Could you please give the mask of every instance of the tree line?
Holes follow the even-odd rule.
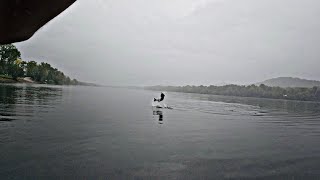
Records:
[[[49,84],[64,85],[77,85],[80,83],[75,79],[71,79],[62,72],[55,68],[54,68],[49,64],[44,62],[38,63],[34,61],[23,61],[21,58],[21,54],[19,50],[12,44],[7,44],[5,45],[0,45],[0,75],[9,78],[16,80],[21,77],[31,77],[35,81],[39,83]]]
[[[183,86],[149,86],[144,88],[149,90],[166,91],[177,92],[192,93],[207,94],[220,95],[229,96],[252,97],[266,98],[281,99],[297,100],[306,101],[320,101],[320,87],[305,88],[301,87],[301,88],[295,87],[297,88],[292,88],[270,87],[263,84],[258,86],[253,84],[248,86],[240,85],[235,85],[215,86],[211,85],[209,86],[189,86],[191,85]]]

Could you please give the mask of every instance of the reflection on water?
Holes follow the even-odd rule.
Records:
[[[158,122],[159,124],[163,124],[163,111],[159,110],[153,110],[153,114],[154,116],[158,116]]]
[[[320,124],[319,107],[317,103],[249,98],[241,98],[217,96],[175,93],[171,93],[166,100],[174,108],[170,110],[153,108],[151,114],[149,101],[155,95],[148,91],[133,90],[98,87],[71,87],[27,85],[1,85],[0,90],[0,115],[5,122],[0,122],[0,179],[106,179],[159,179],[319,179],[320,155]]]
[[[234,103],[245,104],[259,107],[265,109],[281,111],[285,111],[289,113],[320,113],[320,103],[316,102],[295,101],[289,100],[270,99],[256,98],[231,97],[217,96],[209,96],[205,99],[212,101],[220,101],[230,103]]]
[[[318,102],[295,101],[291,100],[271,99],[259,98],[243,97],[221,96],[214,95],[179,93],[173,93],[180,99],[184,99],[183,102],[176,104],[180,107],[185,108],[187,104],[187,108],[189,108],[189,103],[185,103],[187,100],[191,102],[190,104],[192,109],[195,109],[203,112],[207,112],[212,114],[231,115],[246,115],[257,116],[274,115],[281,114],[285,113],[291,116],[297,115],[298,116],[305,115],[310,116],[316,117],[314,116],[320,117],[320,103]]]
[[[52,87],[37,85],[25,85],[27,84],[10,85],[2,84],[0,87],[0,121],[12,121],[17,119],[20,117],[32,116],[35,115],[34,113],[40,110],[45,111],[52,106],[55,102],[58,102],[62,95],[62,89],[58,87]]]

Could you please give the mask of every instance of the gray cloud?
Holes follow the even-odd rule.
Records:
[[[105,0],[79,0],[72,7],[44,27],[31,40],[16,44],[22,52],[25,59],[49,62],[73,77],[86,81],[118,85],[187,84],[220,84],[224,82],[241,83],[247,83],[254,82],[277,76],[298,76],[303,78],[320,79],[319,62],[320,37],[318,33],[320,29],[318,18],[320,14],[320,2],[313,0],[205,0],[201,1],[195,0],[130,0],[109,1]]]

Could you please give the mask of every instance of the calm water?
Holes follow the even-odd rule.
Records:
[[[91,87],[30,86],[22,85],[0,85],[0,179],[320,179],[320,105],[316,103],[248,98],[242,98],[176,93],[168,93],[166,103],[175,109],[153,110],[150,105],[153,97],[159,96],[159,92],[111,88]]]

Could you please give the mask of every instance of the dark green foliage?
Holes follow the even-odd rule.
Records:
[[[66,85],[76,85],[78,84],[73,81],[71,81],[69,77],[64,75],[64,73],[55,68],[51,67],[51,65],[47,63],[41,62],[43,63],[38,64],[34,61],[31,61],[27,63],[26,70],[26,76],[30,77],[34,80],[38,82],[47,84]]]
[[[0,45],[0,75],[11,76],[13,79],[17,80],[18,77],[31,77],[35,81],[41,83],[47,84],[66,85],[77,85],[80,83],[76,79],[72,80],[62,72],[55,68],[51,67],[51,65],[47,63],[41,62],[39,65],[37,62],[33,61],[26,62],[21,60],[21,54],[17,48],[11,44],[6,45]]]
[[[188,86],[190,85],[184,86],[156,86],[146,87],[146,89],[153,90],[157,90],[161,91],[163,90],[175,92],[195,93],[206,94],[222,95],[229,96],[254,97],[267,98],[296,100],[309,101],[320,101],[320,87],[306,88],[292,88],[270,87],[262,84],[258,86],[254,85],[245,86],[235,85],[215,86],[211,85],[209,86]]]
[[[18,77],[23,77],[24,75],[24,69],[22,68],[21,67],[19,64],[12,64],[9,69],[10,69],[8,74],[12,76],[13,79],[17,80]]]
[[[38,74],[38,69],[37,62],[33,61],[29,61],[28,63],[27,61],[26,68],[26,76],[29,77],[37,77],[39,73]]]
[[[6,75],[10,75],[10,73],[11,73],[15,70],[16,66],[14,66],[14,62],[21,57],[21,53],[19,51],[14,45],[10,44],[5,44],[7,45],[0,45],[0,74]]]

